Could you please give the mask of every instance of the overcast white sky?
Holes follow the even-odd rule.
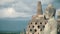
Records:
[[[56,8],[59,4],[59,2],[54,0],[0,0],[0,18],[6,18],[6,17],[10,18],[23,17],[23,18],[26,17],[30,17],[36,13],[36,11],[37,1],[41,1],[42,3],[43,10],[44,9],[45,9],[47,5],[47,4],[51,3],[55,5]],[[57,9],[59,9],[58,7]]]
[[[4,0],[0,0],[0,31],[16,31],[23,30],[27,25],[32,15],[36,14],[37,10],[36,11],[37,3],[39,1],[41,1],[42,5],[42,9],[45,10],[45,9],[49,3],[53,4],[57,11],[60,11],[60,0]],[[2,19],[1,20],[1,18],[2,18]]]

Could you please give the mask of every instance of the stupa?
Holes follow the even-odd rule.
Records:
[[[26,34],[43,34],[43,31],[45,27],[46,23],[44,19],[44,15],[43,14],[41,2],[39,0],[37,7],[37,14],[36,15],[32,17],[32,19],[28,25],[27,29]]]

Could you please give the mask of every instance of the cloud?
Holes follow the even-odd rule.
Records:
[[[29,14],[28,13],[24,13],[16,12],[14,8],[6,8],[1,10],[0,11],[0,18],[5,18],[6,17],[13,18],[16,17],[14,18],[19,17],[29,17]]]
[[[0,16],[3,17],[13,17],[15,14],[15,10],[12,8],[5,8],[1,10],[0,11]]]
[[[59,15],[60,13],[60,9],[57,9],[56,11],[56,15]]]
[[[60,11],[60,9],[55,10],[58,11]]]
[[[39,0],[37,1],[41,1],[42,4],[48,4],[53,2],[53,0]]]
[[[56,19],[58,19],[58,15],[60,15],[60,9],[56,9],[56,17],[55,15]]]
[[[8,18],[21,17],[28,17],[32,15],[30,13],[26,13],[25,11],[30,12],[31,11],[31,7],[30,9],[26,4],[21,1],[17,2],[19,3],[13,4],[12,3],[13,6],[12,7],[8,7],[6,8],[0,9],[0,17],[4,18],[8,17]],[[4,7],[4,5],[1,6]],[[8,2],[7,0],[6,2]],[[10,0],[9,2],[11,2]],[[7,4],[7,6],[8,6],[8,5]],[[17,11],[16,12],[16,10],[17,10]],[[19,11],[20,11],[20,12],[19,13]]]
[[[14,2],[14,0],[0,0],[0,4],[9,3],[10,2]]]
[[[36,10],[37,4],[37,0],[0,0],[0,17],[4,17],[3,18],[7,17],[11,18],[18,17],[30,17],[37,12]],[[52,1],[50,0],[38,0],[42,2],[42,4],[46,4]],[[6,7],[4,8],[2,10],[2,7]],[[17,3],[14,3],[15,2]]]
[[[28,5],[21,1],[20,1],[13,6],[14,7],[18,10],[21,11],[31,11],[32,10]]]
[[[11,7],[13,7],[11,6],[17,2],[18,1],[12,0],[0,0],[0,9]]]

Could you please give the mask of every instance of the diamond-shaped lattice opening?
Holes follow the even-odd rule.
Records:
[[[39,24],[38,27],[37,25],[38,29],[40,28]]]
[[[30,29],[30,32],[32,32],[32,29]]]
[[[37,29],[34,29],[35,32],[37,32]]]
[[[42,22],[39,23],[42,24]]]
[[[31,23],[32,25],[32,22]]]
[[[37,25],[37,22],[35,22],[35,25]]]
[[[34,25],[31,27],[34,28]]]
[[[44,28],[45,28],[44,24],[43,27]]]
[[[42,31],[42,28],[39,30]]]

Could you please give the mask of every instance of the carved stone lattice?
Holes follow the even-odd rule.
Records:
[[[29,34],[31,33],[32,34],[34,33],[35,34],[40,34],[40,32],[43,32],[46,24],[47,24],[47,21],[43,18],[45,17],[36,17],[36,18],[30,22],[27,28],[28,29],[30,30],[26,30],[29,32],[26,34],[30,33]],[[37,18],[38,18],[40,19],[35,19]]]

